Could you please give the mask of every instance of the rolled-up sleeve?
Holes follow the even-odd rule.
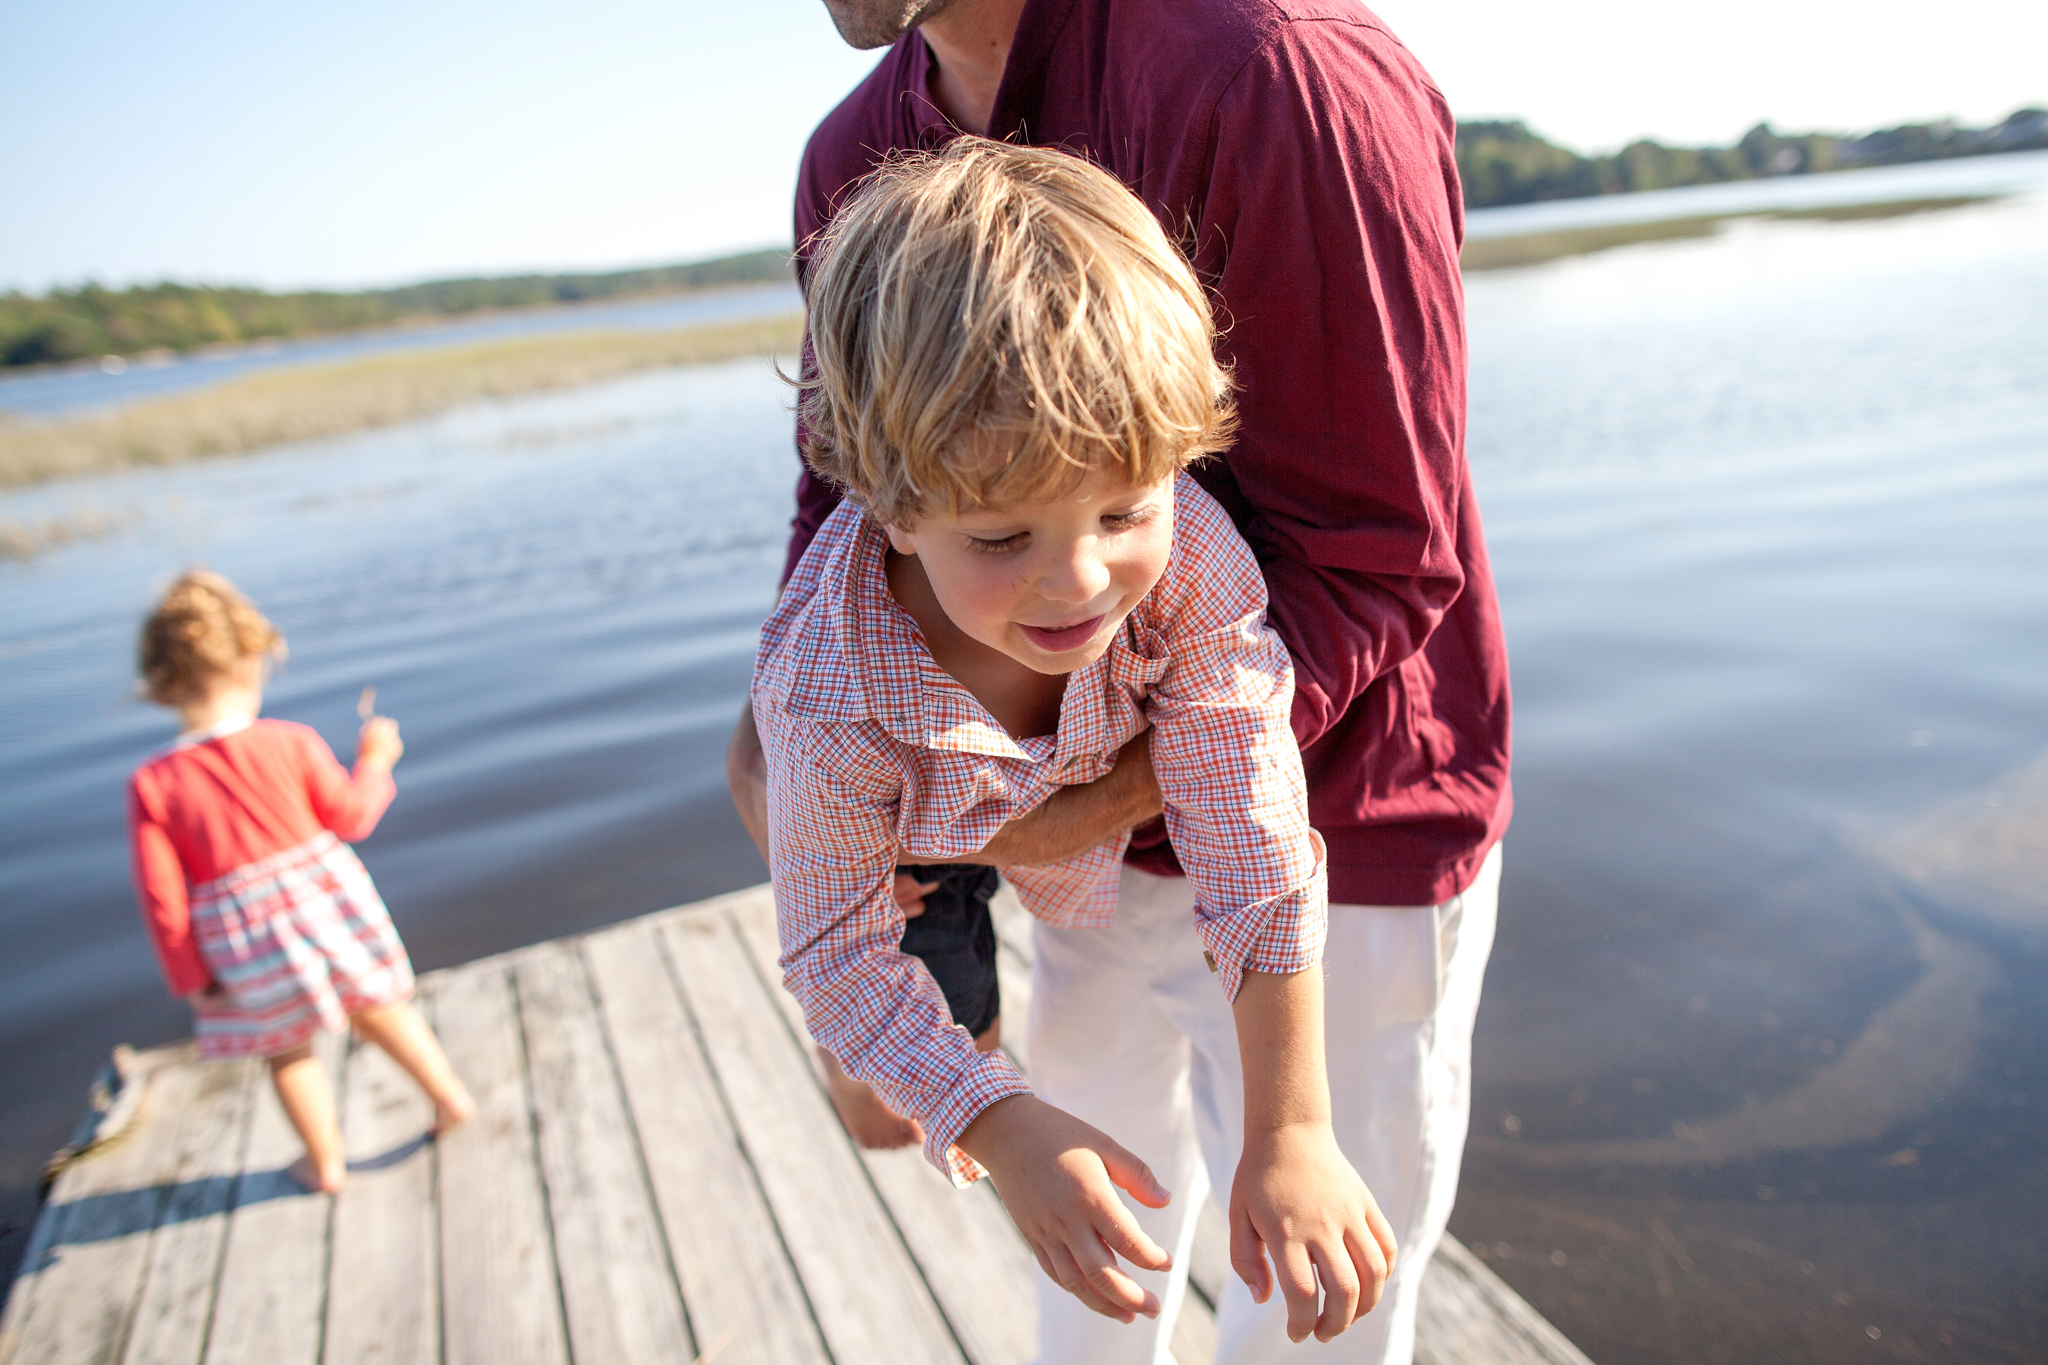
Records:
[[[941,990],[921,962],[899,950],[906,920],[891,893],[896,846],[894,806],[845,776],[846,745],[829,743],[819,727],[791,719],[756,698],[767,753],[770,863],[785,984],[801,1005],[811,1036],[832,1052],[847,1072],[872,1086],[893,1111],[918,1118],[926,1130],[926,1156],[959,1185],[978,1179],[985,1171],[955,1144],[983,1108],[1029,1088],[1001,1051],[979,1052],[965,1029],[955,1024]]]

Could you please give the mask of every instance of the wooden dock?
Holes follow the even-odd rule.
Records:
[[[307,1196],[283,1173],[298,1146],[257,1064],[200,1064],[187,1045],[127,1057],[123,1082],[97,1093],[98,1127],[55,1179],[0,1325],[0,1365],[63,1362],[468,1365],[643,1362],[1025,1365],[1035,1354],[1034,1264],[987,1182],[957,1192],[913,1151],[865,1153],[846,1140],[817,1081],[796,1004],[777,984],[772,904],[763,887],[423,976],[420,1002],[481,1105],[478,1119],[435,1144],[422,1138],[430,1107],[378,1049],[329,1040],[353,1176],[339,1198]],[[1447,1240],[1426,1277],[1417,1357],[1427,1365],[1587,1365],[1586,1358],[1463,1248]],[[1227,1269],[1223,1221],[1206,1208],[1173,1352],[1182,1365],[1209,1365],[1215,1344],[1212,1305]],[[1022,1040],[1031,944],[1021,908],[1005,895],[1001,942],[1007,1037]]]

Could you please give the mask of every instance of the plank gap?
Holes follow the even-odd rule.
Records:
[[[511,1006],[514,1039],[525,1089],[528,1141],[534,1156],[534,1170],[541,1203],[541,1219],[555,1291],[557,1312],[563,1327],[565,1344],[570,1343],[568,1306],[555,1230],[555,1212],[544,1162],[540,1158],[540,1139],[537,1106],[534,1101],[534,1081],[526,1038],[524,1006],[517,979],[516,962],[532,954],[532,948],[502,955],[506,962],[502,973]],[[573,1362],[573,1344],[564,1346]]]

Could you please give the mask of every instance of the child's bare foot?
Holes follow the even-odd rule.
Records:
[[[844,1073],[828,1050],[819,1048],[828,1095],[844,1127],[861,1147],[878,1150],[895,1149],[922,1143],[922,1126],[914,1120],[897,1115],[885,1105],[870,1086]]]
[[[478,1110],[476,1104],[467,1090],[463,1089],[452,1096],[435,1101],[435,1118],[428,1134],[437,1137],[473,1118]]]
[[[343,1188],[346,1181],[346,1164],[338,1161],[327,1169],[316,1164],[310,1153],[301,1157],[290,1166],[287,1173],[305,1189],[313,1193],[336,1194]]]

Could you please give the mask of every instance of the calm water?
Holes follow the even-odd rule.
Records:
[[[1517,670],[1519,807],[1479,1042],[1473,1148],[1455,1229],[1599,1361],[2039,1360],[2048,1348],[2048,1146],[2048,898],[1916,877],[1936,815],[1950,832],[2044,828],[2029,769],[2048,741],[2048,200],[2037,198],[1879,222],[1738,225],[1717,238],[1641,247],[1474,280],[1472,442]],[[231,462],[0,495],[0,518],[100,508],[129,529],[0,572],[0,1176],[21,1219],[36,1163],[61,1139],[107,1046],[179,1037],[126,888],[121,780],[173,724],[129,698],[130,633],[156,585],[197,559],[242,581],[293,640],[269,710],[314,724],[346,753],[357,689],[372,681],[409,740],[398,804],[363,849],[421,966],[437,966],[756,881],[762,870],[723,797],[720,756],[779,559],[792,475],[784,390],[760,361],[505,403],[420,426]]]

